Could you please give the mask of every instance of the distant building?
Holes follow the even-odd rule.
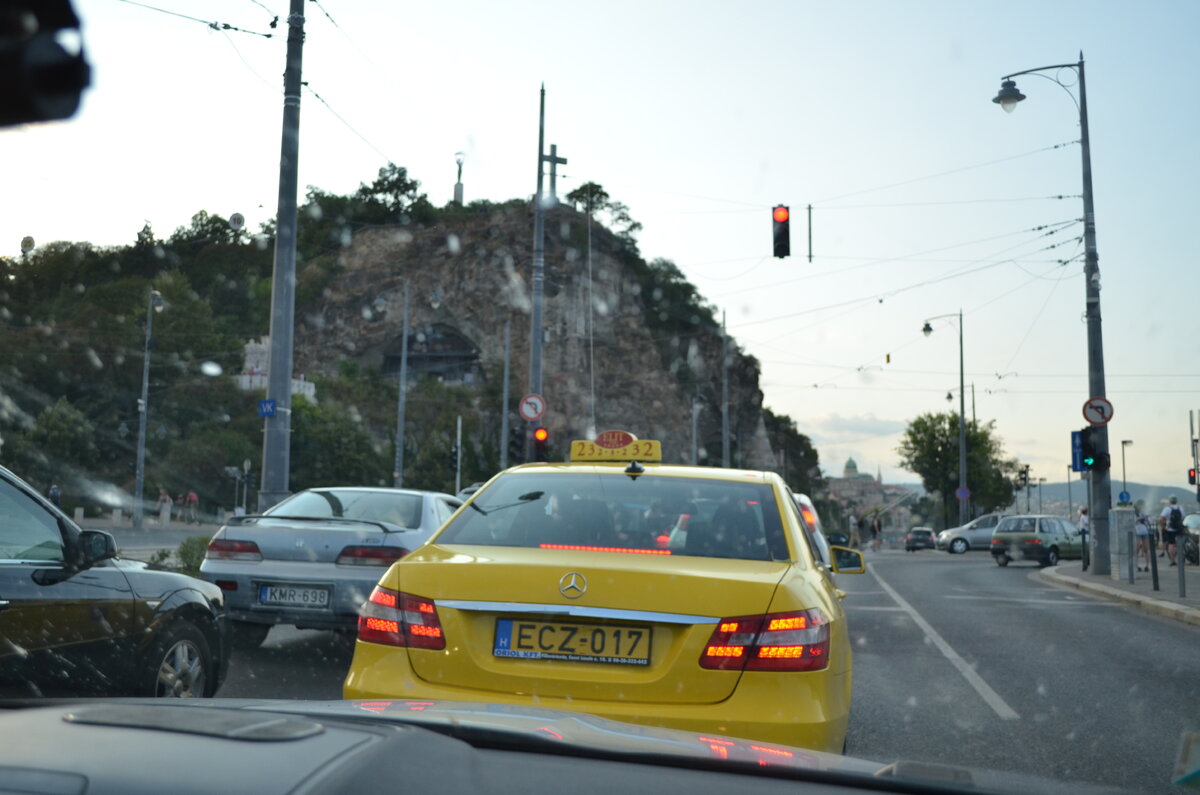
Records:
[[[269,337],[264,337],[259,341],[248,341],[245,346],[245,364],[243,373],[233,375],[234,382],[244,391],[266,391],[268,384]],[[312,403],[317,403],[316,384],[307,381],[302,374],[299,378],[292,377],[290,391],[292,395],[303,395]]]
[[[841,504],[845,515],[853,514],[860,517],[882,507],[891,505],[885,516],[884,528],[895,530],[905,529],[911,524],[908,504],[894,504],[911,492],[903,486],[883,484],[881,474],[874,476],[867,473],[860,473],[857,464],[852,457],[845,462],[842,478],[827,477],[827,486],[830,496]]]

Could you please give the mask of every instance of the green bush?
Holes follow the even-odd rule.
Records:
[[[194,576],[199,574],[200,565],[204,558],[204,554],[211,537],[207,536],[193,536],[184,540],[179,546],[177,553],[180,570],[185,573]]]

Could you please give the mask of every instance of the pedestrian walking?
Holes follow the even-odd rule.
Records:
[[[56,484],[52,484],[49,488],[47,494],[48,500],[57,507],[61,507],[61,493],[59,488]]]
[[[159,516],[161,526],[166,527],[170,520],[173,503],[169,494],[164,488],[160,488],[159,496],[156,502],[156,509]]]
[[[873,517],[870,525],[871,539],[871,549],[876,552],[880,551],[882,540],[882,526],[881,513],[877,512]]]
[[[1159,526],[1162,533],[1164,547],[1171,566],[1176,566],[1176,545],[1178,534],[1184,531],[1183,516],[1183,511],[1178,505],[1178,498],[1173,496],[1169,498],[1169,504],[1164,508],[1159,518]]]
[[[861,548],[860,521],[856,514],[851,513],[848,520],[849,527],[850,541],[849,541],[851,548],[856,549]]]
[[[1139,499],[1134,506],[1135,538],[1135,563],[1139,571],[1149,571],[1150,561],[1149,541],[1150,535],[1149,519],[1144,511],[1145,501]]]
[[[191,488],[186,497],[186,509],[187,513],[186,522],[199,524],[198,511],[198,505],[199,501],[197,493]]]

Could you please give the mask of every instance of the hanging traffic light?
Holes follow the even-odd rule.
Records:
[[[790,234],[789,230],[790,210],[786,205],[777,205],[772,209],[773,229],[773,255],[778,258],[783,258],[790,255]]]
[[[544,427],[539,426],[533,431],[534,447],[534,460],[543,462],[548,460],[547,447],[549,435],[548,430]]]

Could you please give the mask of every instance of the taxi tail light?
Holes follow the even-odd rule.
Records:
[[[358,622],[358,640],[386,645],[438,650],[445,648],[445,639],[435,605],[431,600],[382,587],[377,585],[360,611]]]
[[[829,640],[829,623],[820,609],[806,610],[722,619],[717,625],[699,661],[702,668],[722,670],[756,671],[805,671],[822,670],[828,666]]]
[[[374,566],[388,566],[395,561],[408,554],[409,550],[399,547],[364,546],[356,545],[348,545],[341,550],[336,560],[336,564],[347,565]]]
[[[211,540],[205,552],[205,558],[212,559],[250,561],[262,561],[262,556],[260,550],[256,543],[248,541],[242,541],[220,538]]]

